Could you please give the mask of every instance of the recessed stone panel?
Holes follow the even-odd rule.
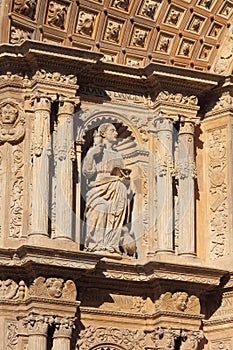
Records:
[[[184,9],[181,8],[177,6],[173,5],[171,5],[165,17],[164,23],[165,23],[174,27],[176,27],[181,23],[184,13]]]
[[[208,61],[210,56],[213,49],[213,46],[209,45],[205,45],[207,44],[203,45],[199,54],[198,58],[205,61]]]
[[[187,57],[187,58],[191,57],[194,45],[195,42],[191,40],[187,39],[183,39],[181,43],[178,51],[178,55]]]
[[[208,36],[209,36],[216,39],[219,37],[222,27],[222,25],[218,23],[215,22],[211,27],[210,32],[209,30]]]
[[[188,30],[197,34],[199,34],[202,28],[205,21],[205,18],[200,16],[197,14],[193,14],[193,15],[189,23],[188,22],[187,30]]]
[[[98,14],[97,13],[85,8],[80,8],[78,15],[77,25],[76,29],[76,33],[80,34],[81,35],[89,37],[93,37],[94,34],[97,21]]]
[[[37,6],[37,0],[14,0],[13,7],[13,12],[17,13],[23,16],[25,16],[31,19],[32,20],[36,19],[35,18]]]
[[[117,9],[123,10],[124,11],[128,11],[130,3],[130,0],[112,0],[111,2],[111,6]]]
[[[132,37],[131,36],[130,46],[138,47],[139,48],[145,48],[146,46],[149,34],[149,30],[138,26],[135,26],[133,30]]]
[[[63,30],[66,29],[67,21],[67,15],[69,4],[63,2],[57,1],[49,1],[48,5],[47,10],[46,20],[45,23],[52,27],[58,28]]]
[[[113,18],[109,18],[107,21],[107,22],[104,35],[104,40],[106,40],[117,44],[120,42],[121,32],[123,26],[123,22],[117,21],[117,20]]]
[[[129,66],[134,67],[138,67],[142,66],[143,60],[143,58],[136,57],[132,56],[127,56],[126,59],[126,64]]]
[[[156,51],[157,51],[168,54],[170,53],[172,48],[174,37],[175,36],[171,34],[166,32],[161,32],[159,36],[159,38],[156,47]]]
[[[232,3],[228,1],[226,1],[221,8],[219,12],[219,15],[223,16],[221,17],[229,18],[231,16],[233,9],[233,3]]]
[[[162,0],[144,0],[141,5],[139,9],[138,14],[146,18],[154,20],[157,16],[159,11],[159,8],[162,2]]]

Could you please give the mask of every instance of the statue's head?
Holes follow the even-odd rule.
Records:
[[[94,137],[96,137],[94,138],[100,137],[103,143],[105,140],[111,142],[115,142],[117,137],[117,131],[114,125],[110,123],[104,123],[100,125],[97,132]]]
[[[14,124],[15,120],[16,121],[18,114],[18,110],[11,105],[9,103],[2,107],[1,111],[1,115],[2,123],[5,124]]]
[[[185,311],[186,307],[187,309],[188,298],[188,294],[185,292],[179,292],[175,293],[172,297],[172,298],[174,302],[174,304],[177,310],[181,311]]]
[[[55,278],[48,278],[46,282],[46,288],[47,286],[48,294],[52,297],[59,298],[61,297],[64,285],[64,283],[63,279]]]

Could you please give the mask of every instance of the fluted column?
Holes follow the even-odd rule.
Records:
[[[76,152],[77,160],[76,158],[77,164],[77,174],[76,193],[76,242],[80,245],[84,244],[84,240],[82,236],[81,238],[81,230],[82,222],[80,212],[81,214],[81,197],[82,193],[81,174],[81,169],[82,165],[81,164],[82,150],[82,146],[83,142],[81,141],[76,141]]]
[[[156,158],[157,162],[157,226],[158,230],[157,243],[157,252],[173,252],[173,187],[172,183],[173,169],[173,124],[171,119],[165,118],[161,118],[156,121],[156,129],[158,142],[157,145],[157,154]]]
[[[74,319],[72,318],[62,318],[59,317],[55,318],[55,329],[53,339],[53,346],[52,350],[70,350],[70,341],[72,336],[72,332],[74,325]]]
[[[28,333],[28,349],[33,350],[46,350],[47,348],[47,341],[48,325],[48,321],[47,317],[40,315],[31,314],[26,318],[25,323]]]
[[[65,239],[72,240],[72,220],[73,212],[72,208],[73,190],[73,162],[75,159],[74,151],[73,128],[73,118],[75,102],[69,99],[59,100],[58,117],[58,125],[56,139],[56,198],[55,233],[53,238],[60,239]]]
[[[195,210],[194,187],[194,183],[196,175],[196,171],[194,159],[194,123],[190,121],[181,121],[178,139],[178,178],[179,182],[178,199],[179,225],[179,240],[178,253],[184,255],[195,255],[195,227],[194,216]]]
[[[34,117],[33,140],[33,144],[32,155],[33,159],[32,178],[32,218],[30,235],[48,235],[48,204],[49,182],[49,164],[50,146],[49,142],[50,130],[50,121],[51,101],[49,97],[45,96],[39,96],[34,99]]]

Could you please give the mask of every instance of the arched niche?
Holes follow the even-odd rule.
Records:
[[[115,147],[123,156],[126,167],[132,168],[131,179],[131,184],[134,192],[133,207],[131,215],[131,220],[137,230],[135,235],[137,238],[139,231],[141,236],[143,231],[142,225],[145,220],[142,216],[143,206],[143,201],[145,201],[145,194],[142,192],[145,190],[146,174],[145,170],[146,166],[142,162],[148,162],[148,157],[143,154],[140,144],[141,138],[136,126],[132,126],[126,116],[124,116],[112,111],[101,110],[99,111],[87,111],[83,113],[79,119],[79,124],[77,127],[77,135],[76,139],[80,146],[80,195],[80,208],[79,210],[81,219],[80,236],[80,245],[82,250],[84,248],[85,234],[84,225],[85,217],[84,213],[85,209],[85,197],[87,186],[86,187],[87,182],[81,172],[82,162],[89,148],[93,146],[93,137],[94,133],[102,123],[111,123],[116,127],[118,134],[118,139],[119,141]],[[138,219],[141,219],[139,224]]]

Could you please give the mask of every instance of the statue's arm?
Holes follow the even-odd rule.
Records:
[[[83,164],[83,170],[82,170],[85,177],[89,178],[93,176],[96,172],[96,165],[95,156],[101,153],[103,149],[103,147],[98,146],[94,146],[89,149],[84,159]]]

